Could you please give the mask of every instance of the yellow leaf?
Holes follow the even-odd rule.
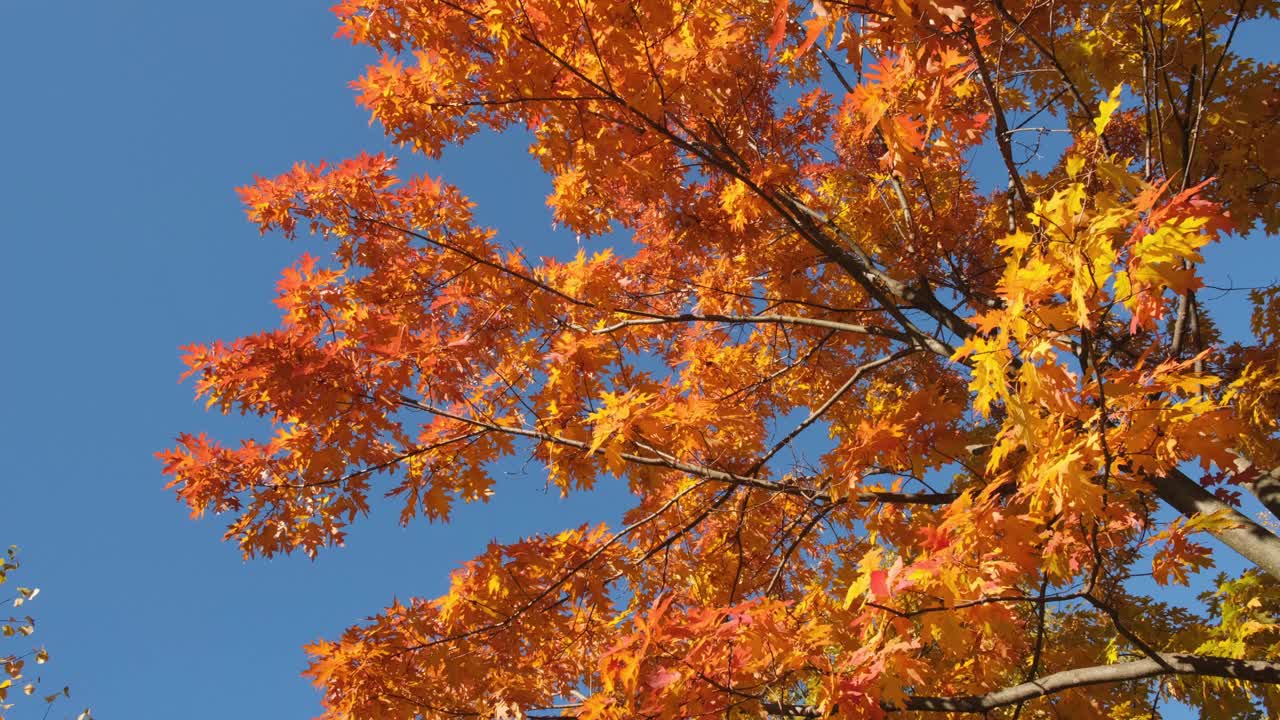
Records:
[[[869,590],[870,576],[863,574],[849,587],[844,600],[844,607],[847,608],[851,606],[856,599],[862,597]]]
[[[1082,168],[1083,168],[1085,161],[1083,157],[1078,155],[1072,155],[1068,157],[1066,165],[1066,170],[1069,177],[1076,178]]]
[[[1099,104],[1099,115],[1094,121],[1094,128],[1097,135],[1101,136],[1109,123],[1110,119],[1115,111],[1120,105],[1119,98],[1124,86],[1121,84],[1112,89],[1108,99]]]

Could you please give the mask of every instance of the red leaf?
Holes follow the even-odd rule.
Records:
[[[887,580],[887,573],[883,570],[875,570],[870,575],[870,588],[874,597],[881,599],[888,597],[889,591]]]
[[[788,0],[775,0],[773,11],[773,23],[772,30],[766,41],[766,45],[769,51],[770,58],[785,36],[787,20],[787,11],[789,4]]]

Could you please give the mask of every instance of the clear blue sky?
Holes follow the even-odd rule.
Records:
[[[545,492],[536,468],[502,483],[493,505],[460,512],[454,525],[399,528],[388,511],[355,526],[347,547],[313,563],[299,557],[244,563],[232,546],[221,544],[218,518],[192,523],[166,490],[152,453],[171,444],[176,431],[206,430],[233,438],[251,425],[205,414],[187,385],[177,385],[179,344],[239,336],[277,323],[271,300],[278,272],[304,248],[259,235],[246,222],[233,190],[257,174],[276,174],[299,160],[335,159],[386,146],[346,87],[371,56],[332,38],[334,23],[323,2],[226,0],[211,2],[12,0],[1,4],[0,47],[5,102],[0,107],[0,236],[4,243],[0,424],[0,545],[20,544],[25,562],[20,581],[44,588],[33,608],[41,622],[37,637],[54,655],[45,675],[52,684],[72,683],[74,705],[92,704],[97,718],[212,720],[230,717],[305,718],[318,714],[318,696],[300,677],[303,643],[334,634],[398,596],[439,594],[454,565],[480,551],[486,541],[614,517],[618,494],[562,500]],[[543,199],[551,187],[527,158],[522,138],[485,138],[431,167],[477,200],[479,218],[530,249],[530,255],[573,252],[574,238],[551,232]],[[1255,240],[1224,259],[1238,285],[1275,281],[1274,247]],[[42,708],[31,704],[14,718],[39,717]]]

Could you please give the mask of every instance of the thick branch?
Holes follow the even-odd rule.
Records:
[[[1251,561],[1261,569],[1276,578],[1280,578],[1280,538],[1225,503],[1180,471],[1174,470],[1163,476],[1148,478],[1160,497],[1184,515],[1189,517],[1197,513],[1221,513],[1233,520],[1236,527],[1213,530],[1213,535],[1226,545]]]
[[[1280,537],[1273,533],[1222,501],[1179,470],[1175,469],[1162,476],[1149,476],[1145,479],[1154,487],[1157,496],[1185,516],[1190,517],[1198,513],[1206,514],[1219,513],[1233,522],[1235,527],[1209,529],[1207,531],[1224,544],[1255,564],[1260,569],[1280,580]],[[1276,504],[1280,506],[1280,478],[1276,478],[1273,491]],[[987,446],[977,445],[969,449],[976,454],[985,451]]]
[[[1159,661],[1149,658],[1138,661],[1073,669],[1051,674],[1032,681],[982,695],[945,697],[909,696],[900,706],[882,702],[883,709],[890,712],[907,711],[961,713],[982,713],[1075,688],[1136,680],[1171,674],[1226,678],[1271,684],[1280,684],[1280,663],[1265,661],[1166,653],[1159,656]],[[764,708],[769,714],[787,717],[823,717],[823,713],[814,706],[765,703]]]
[[[938,355],[949,357],[954,354],[954,348],[931,334],[923,332],[904,316],[899,308],[901,304],[921,310],[964,340],[974,333],[974,328],[944,305],[927,289],[913,287],[876,268],[871,258],[857,245],[856,241],[832,222],[830,218],[812,208],[793,195],[785,194],[778,199],[795,213],[795,220],[804,231],[803,236],[817,249],[858,279],[868,291],[921,346]],[[840,245],[827,235],[827,231],[833,232],[844,245]]]
[[[1259,470],[1257,474],[1252,480],[1242,483],[1274,517],[1280,518],[1280,466],[1267,471]],[[1250,470],[1253,466],[1252,462],[1241,456],[1236,462],[1243,472]]]

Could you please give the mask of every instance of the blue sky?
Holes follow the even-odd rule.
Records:
[[[300,160],[336,159],[386,146],[346,87],[371,56],[332,38],[334,23],[324,4],[299,0],[195,2],[44,0],[5,3],[0,42],[6,101],[0,109],[0,235],[5,241],[1,374],[6,389],[0,410],[0,448],[6,463],[0,486],[0,544],[19,543],[24,561],[21,581],[44,589],[32,607],[41,621],[37,637],[54,655],[45,675],[51,683],[73,685],[73,706],[91,704],[98,718],[305,718],[318,714],[318,696],[301,678],[302,644],[336,632],[398,596],[438,594],[454,565],[480,551],[486,541],[613,517],[619,490],[564,500],[546,492],[536,470],[503,481],[491,506],[460,510],[454,525],[397,527],[390,511],[353,527],[347,547],[312,562],[297,557],[244,563],[233,547],[219,542],[222,526],[216,518],[193,524],[167,491],[152,452],[171,445],[175,432],[206,430],[229,438],[245,431],[246,421],[206,415],[188,385],[178,385],[180,344],[232,337],[275,325],[272,291],[279,272],[304,249],[258,233],[246,223],[233,190],[256,174],[274,175]],[[574,237],[552,231],[543,200],[551,185],[535,168],[520,137],[485,137],[431,167],[478,202],[477,215],[537,255],[573,252]],[[1255,261],[1268,248],[1258,238],[1221,258],[1238,286],[1275,281],[1274,264]],[[13,717],[38,717],[43,708],[30,706]]]

